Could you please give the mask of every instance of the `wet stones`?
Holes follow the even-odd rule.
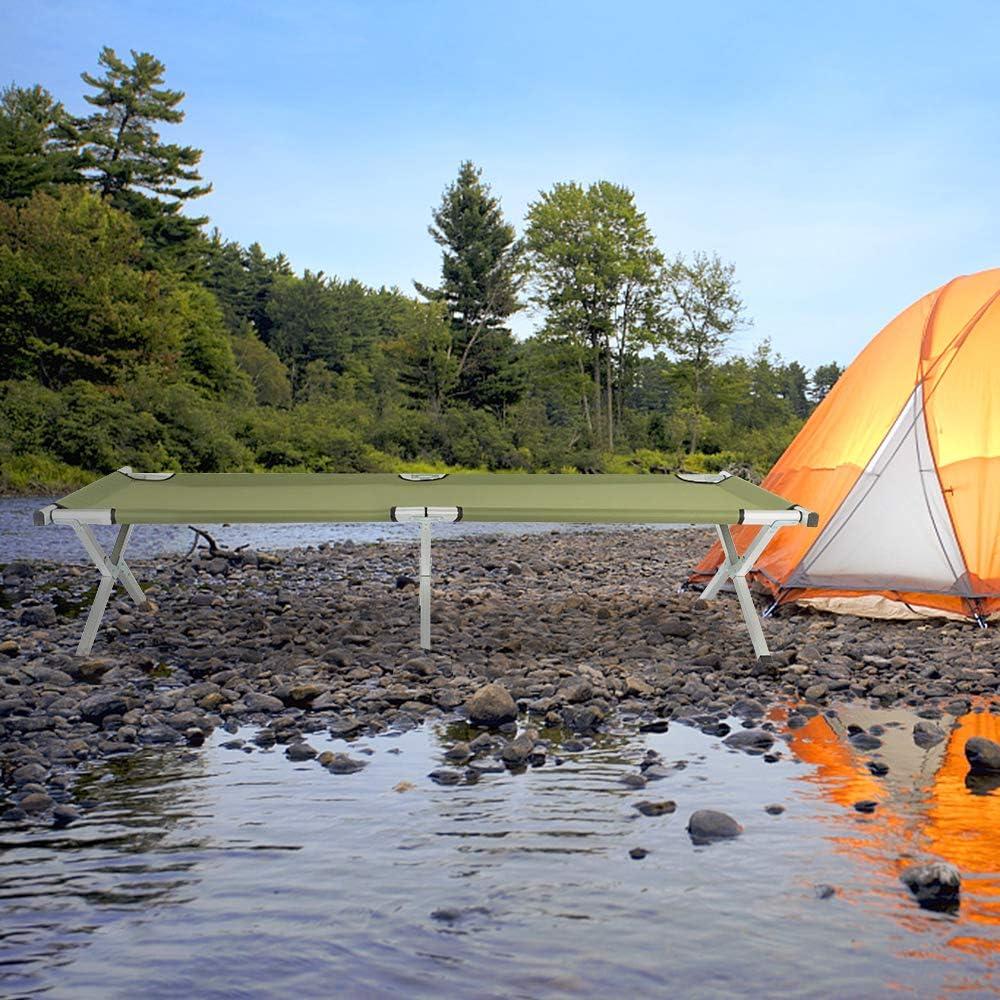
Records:
[[[494,682],[483,686],[472,695],[466,703],[466,710],[470,721],[477,725],[496,727],[517,719],[517,705],[508,690],[501,684]]]
[[[707,844],[719,840],[735,838],[743,832],[743,827],[731,816],[721,811],[706,809],[702,809],[694,812],[688,820],[687,831],[692,841],[696,844]]]
[[[965,744],[965,755],[971,770],[976,773],[1000,773],[1000,744],[983,737],[972,737]]]
[[[925,909],[937,911],[955,911],[960,904],[961,884],[961,874],[955,866],[942,862],[929,862],[908,867],[901,873],[900,878],[913,895],[920,906]]]
[[[310,744],[303,742],[291,744],[285,749],[285,757],[292,761],[299,762],[314,759],[317,755],[317,751]]]

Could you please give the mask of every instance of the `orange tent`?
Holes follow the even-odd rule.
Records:
[[[752,574],[756,583],[772,592],[778,603],[801,601],[833,610],[879,617],[915,617],[934,614],[985,619],[1000,612],[1000,268],[957,278],[916,301],[879,332],[841,377],[761,484],[820,513],[820,532],[785,532],[770,543]],[[705,582],[721,562],[718,544],[694,571],[692,582]],[[742,552],[759,529],[747,526],[733,533]]]

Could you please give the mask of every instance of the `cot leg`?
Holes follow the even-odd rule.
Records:
[[[119,530],[110,557],[103,552],[89,525],[72,521],[72,527],[101,574],[101,579],[77,649],[77,655],[86,655],[91,652],[101,620],[116,582],[121,582],[130,596],[137,605],[144,606],[147,601],[131,570],[124,561],[125,550],[135,525],[122,525]]]
[[[746,579],[747,574],[781,525],[763,526],[744,554],[740,557],[728,525],[718,525],[717,530],[723,553],[723,560],[712,579],[700,595],[705,601],[714,599],[727,579],[732,581],[744,620],[757,658],[768,656],[769,652],[758,613],[753,601]]]
[[[431,649],[431,524],[430,518],[425,517],[420,520],[420,554],[419,577],[420,633],[420,646],[427,651]]]

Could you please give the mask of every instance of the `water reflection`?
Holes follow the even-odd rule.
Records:
[[[962,930],[946,940],[949,947],[979,953],[1000,951],[1000,819],[1000,775],[971,774],[963,751],[967,740],[977,735],[1000,743],[1000,716],[981,709],[956,719],[946,716],[939,721],[949,737],[932,748],[920,749],[911,738],[917,716],[904,710],[882,711],[850,705],[839,710],[835,719],[819,714],[798,728],[788,728],[786,712],[772,712],[777,721],[784,721],[789,745],[798,757],[814,767],[799,779],[845,810],[831,818],[835,831],[827,837],[838,849],[863,859],[879,873],[897,875],[905,866],[929,855],[953,863],[964,875],[960,919]],[[882,746],[867,752],[856,751],[847,740],[849,725],[870,729],[874,725],[884,727]],[[915,912],[902,910],[899,917],[909,929],[919,931],[928,925]],[[862,817],[853,811],[854,803],[865,799],[879,802],[876,814]],[[884,763],[890,768],[885,776],[875,777],[867,766],[868,760]]]
[[[963,717],[953,737],[930,754],[910,750],[912,719],[845,708],[836,720],[819,716],[790,726],[787,710],[771,716],[792,751],[775,762],[725,749],[718,737],[675,723],[664,733],[639,733],[627,726],[587,744],[550,730],[546,765],[444,788],[428,779],[451,743],[476,734],[466,728],[426,727],[349,743],[311,734],[312,745],[365,758],[369,765],[355,775],[330,775],[314,762],[290,763],[281,749],[225,749],[230,734],[218,734],[200,751],[147,752],[92,775],[79,794],[95,804],[83,822],[59,833],[0,832],[0,994],[74,996],[321,996],[578,997],[691,995],[709,997],[875,995],[890,987],[931,996],[954,990],[987,991],[997,971],[997,790],[967,787],[962,746],[972,732],[997,738],[995,716]],[[962,908],[955,918],[921,911],[896,879],[900,862],[930,852],[953,861],[966,875]],[[743,823],[746,832],[733,842],[696,848],[685,833],[686,818],[696,808],[723,808]],[[682,767],[640,790],[625,785],[650,749]],[[848,724],[886,726],[883,748],[860,754],[848,743]],[[636,802],[670,798],[679,804],[675,815],[641,817]],[[878,779],[865,766],[878,753],[891,770]],[[859,798],[881,802],[873,816],[853,811]],[[815,883],[835,885],[834,896],[818,899]],[[628,857],[636,845],[650,852],[641,862]],[[763,809],[775,801],[787,807],[779,816]]]

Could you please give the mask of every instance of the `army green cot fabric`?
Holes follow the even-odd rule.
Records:
[[[345,522],[390,520],[395,507],[458,507],[464,520],[487,522],[738,524],[743,510],[787,510],[791,503],[736,476],[717,482],[693,482],[674,475],[451,474],[433,481],[409,481],[396,474],[248,473],[176,473],[165,479],[141,479],[119,470],[59,500],[56,506],[70,510],[113,510],[113,522],[124,524],[167,523]]]

